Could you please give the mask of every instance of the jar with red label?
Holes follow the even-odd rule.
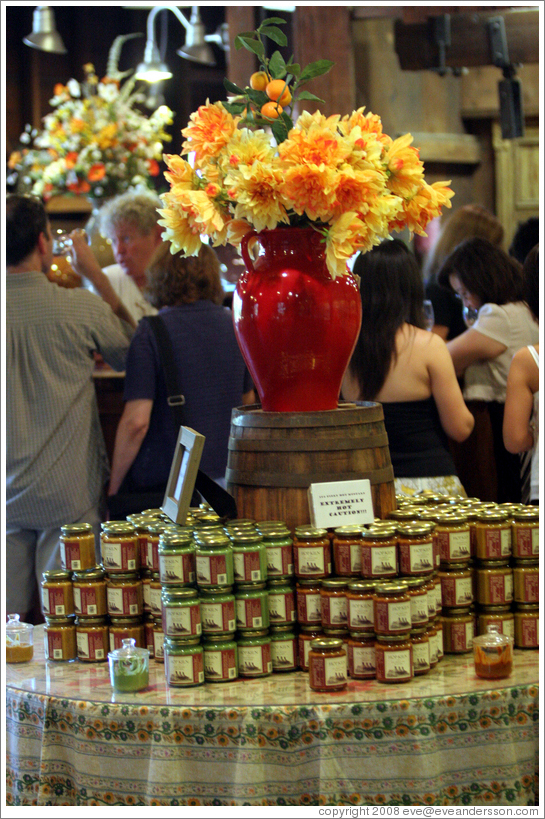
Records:
[[[202,632],[201,614],[200,603],[196,589],[185,587],[174,587],[168,586],[163,588],[161,597],[162,619],[163,632],[166,636],[178,639],[200,636]]]
[[[293,551],[293,542],[289,530],[285,524],[280,522],[273,525],[272,521],[270,526],[265,526],[260,523],[258,531],[261,533],[266,550],[267,568],[267,579],[291,578],[294,574]]]
[[[298,668],[297,639],[292,624],[270,626],[269,634],[271,641],[271,657],[273,673],[280,673],[294,671]]]
[[[513,571],[505,560],[482,562],[475,571],[476,575],[477,593],[477,602],[481,605],[504,605],[513,602]]]
[[[481,560],[500,560],[509,558],[511,554],[511,528],[508,518],[507,512],[497,509],[488,509],[478,513],[475,525],[476,557]]]
[[[234,681],[238,675],[238,653],[237,644],[232,634],[224,634],[208,634],[204,636],[203,643],[203,653],[205,682],[217,683]]]
[[[539,560],[516,559],[514,562],[513,574],[514,598],[515,603],[539,603]]]
[[[436,622],[428,624],[426,628],[426,633],[429,643],[430,668],[434,668],[438,664],[439,660],[443,655],[443,629],[440,616],[436,621]]]
[[[385,579],[397,576],[397,534],[394,526],[386,526],[374,525],[362,530],[361,563],[361,575],[367,579]]]
[[[466,514],[458,511],[436,515],[436,525],[434,533],[441,563],[467,563],[471,556],[469,523]]]
[[[517,604],[514,612],[515,628],[515,647],[522,648],[534,649],[539,647],[539,604]]]
[[[349,581],[346,592],[347,608],[347,626],[351,632],[374,633],[374,593],[376,586],[376,581],[370,580]]]
[[[512,540],[512,557],[526,559],[538,558],[539,554],[539,507],[527,506],[514,512],[511,526]]]
[[[242,631],[268,628],[270,623],[269,616],[269,593],[264,582],[260,584],[239,584],[235,593],[235,601],[236,623],[237,630]]]
[[[112,617],[110,621],[109,630],[109,643],[110,651],[123,647],[122,640],[131,638],[135,640],[135,646],[142,648],[147,648],[144,624],[140,618],[136,617],[122,618]]]
[[[407,576],[423,576],[431,574],[434,570],[435,565],[433,549],[433,537],[434,523],[420,522],[419,523],[398,525],[397,529],[398,541],[399,569],[401,574]]]
[[[473,601],[473,595],[472,574],[466,563],[452,563],[441,568],[438,573],[441,585],[441,603],[443,607],[457,607],[470,605]]]
[[[255,678],[268,676],[272,674],[271,639],[267,629],[254,629],[243,633],[239,636],[238,641],[239,676],[243,678]]]
[[[348,675],[354,679],[374,679],[376,675],[375,642],[375,633],[351,632],[347,643],[348,649]]]
[[[43,573],[41,582],[42,596],[42,606],[44,615],[53,616],[68,616],[74,614],[74,601],[73,588],[71,580],[71,575],[68,571],[62,570],[51,570]]]
[[[348,620],[347,603],[346,593],[348,582],[345,578],[327,578],[322,581],[320,590],[321,604],[321,615],[322,627],[327,628],[346,628]]]
[[[191,637],[184,640],[178,640],[165,635],[163,648],[164,652],[165,678],[167,685],[175,687],[191,687],[201,685],[205,682],[203,650],[198,637]]]
[[[320,626],[300,626],[298,637],[298,660],[299,668],[304,671],[308,671],[308,656],[310,649],[310,645],[313,639],[324,636]]]
[[[88,616],[107,616],[106,580],[104,571],[101,566],[96,566],[90,569],[79,572],[74,572],[72,579],[72,583],[74,603],[74,610],[77,615]]]
[[[236,629],[236,621],[235,598],[231,587],[210,587],[200,590],[199,595],[203,635],[213,636],[220,634],[233,634]]]
[[[153,656],[156,661],[162,663],[164,662],[164,634],[162,624],[162,618],[154,618],[153,637]]]
[[[150,658],[154,658],[154,625],[155,621],[151,614],[148,613],[144,615],[144,647],[147,648],[150,653]]]
[[[107,607],[109,616],[141,616],[143,613],[143,601],[142,584],[137,573],[121,573],[113,575],[107,579]]]
[[[428,616],[430,622],[434,621],[438,613],[436,602],[436,591],[434,579],[433,577],[426,577],[424,580],[424,587],[427,596]]]
[[[378,584],[375,590],[374,605],[375,634],[380,635],[393,635],[410,632],[411,626],[411,611],[410,598],[405,585],[401,583]]]
[[[95,566],[97,562],[95,552],[95,538],[92,525],[88,523],[79,523],[75,524],[69,524],[61,526],[61,535],[59,539],[61,567],[66,571],[70,572],[83,570],[91,568]]]
[[[140,566],[141,570],[148,568],[148,525],[151,520],[140,514],[131,514],[127,516],[127,521],[134,526],[137,540],[137,545],[140,557]]]
[[[143,609],[144,613],[151,613],[150,594],[150,588],[152,577],[152,573],[150,569],[145,569],[140,572],[141,577],[143,600]]]
[[[45,659],[57,662],[67,662],[74,661],[77,656],[77,648],[75,622],[75,617],[73,615],[66,617],[46,617],[44,628],[44,641]]]
[[[514,637],[514,615],[509,606],[483,606],[478,613],[478,621],[477,631],[479,635],[486,634],[488,630],[488,625],[494,625],[498,632],[509,636]]]
[[[162,595],[163,587],[160,580],[160,576],[158,572],[152,572],[148,587],[149,593],[149,605],[151,614],[155,617],[162,617]],[[165,586],[164,588],[169,588],[169,586]],[[174,588],[179,588],[181,587],[175,586]]]
[[[428,673],[431,667],[430,662],[430,645],[429,636],[427,632],[427,627],[426,627],[411,630],[410,635],[412,646],[414,676],[419,676]]]
[[[311,643],[309,654],[309,685],[311,689],[324,692],[338,691],[346,688],[348,680],[347,675],[347,654],[341,639],[331,638],[316,638]]]
[[[396,509],[391,510],[388,514],[388,520],[394,522],[396,529],[398,524],[403,524],[418,523],[418,513],[419,511],[411,502]]]
[[[298,579],[322,579],[331,575],[331,546],[326,529],[316,528],[309,526],[297,526],[295,530],[293,545],[294,573]]]
[[[426,582],[424,578],[400,578],[399,581],[405,585],[410,598],[411,618],[411,629],[426,627],[429,621],[428,600],[428,594],[425,585]]]
[[[242,532],[235,531],[231,536],[234,572],[234,579],[236,584],[261,583],[267,580],[267,551],[262,537],[254,528],[253,532],[246,531]]]
[[[171,532],[167,530],[161,533],[159,540],[158,552],[159,560],[159,577],[162,585],[175,585],[179,586],[188,585],[195,582],[195,544],[189,532]]]
[[[321,630],[324,637],[329,638],[341,639],[341,640],[346,651],[348,651],[348,642],[350,635],[350,631],[346,628],[341,628],[325,627]]]
[[[136,531],[133,525],[127,522],[106,522],[101,525],[102,529],[100,537],[101,558],[104,568],[108,574],[132,572],[140,570],[140,549]]]
[[[296,584],[296,594],[297,620],[300,625],[314,626],[317,625],[321,627],[321,597],[320,595],[321,581],[313,580],[300,580]]]
[[[412,646],[409,632],[396,635],[378,635],[375,645],[376,663],[376,677],[378,682],[385,683],[398,683],[409,682],[414,676]]]
[[[445,609],[440,619],[443,625],[443,632],[444,652],[449,654],[464,653],[472,653],[474,632],[474,618],[470,611],[469,607],[457,607],[453,608]]]
[[[277,625],[294,624],[296,619],[295,587],[289,583],[287,579],[272,579],[268,581],[268,596],[269,618],[271,627]]]
[[[196,579],[199,587],[221,586],[225,587],[234,585],[234,570],[232,546],[228,537],[224,534],[219,533],[208,537],[203,541],[197,540],[197,546],[195,555],[196,571]]]
[[[153,572],[159,572],[159,546],[160,536],[164,531],[168,529],[168,525],[165,521],[154,519],[147,523],[147,560],[146,567]]]
[[[363,540],[361,526],[347,525],[348,526],[337,527],[334,531],[334,535],[332,544],[333,548],[333,553],[334,571],[337,576],[356,577],[360,575],[361,571],[361,547]]]
[[[109,629],[106,617],[97,617],[95,618],[76,618],[76,628],[77,656],[78,660],[85,662],[104,662],[108,660],[109,640]]]

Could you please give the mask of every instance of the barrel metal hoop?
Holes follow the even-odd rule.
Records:
[[[359,402],[353,403],[340,404],[336,410],[329,410],[317,412],[265,412],[252,405],[242,409],[236,409],[232,410],[231,424],[236,427],[293,428],[327,427],[329,417],[334,423],[334,427],[372,422],[384,420],[382,405],[377,402]]]
[[[394,474],[392,466],[382,468],[367,472],[343,472],[327,474],[323,472],[298,475],[291,473],[270,473],[258,471],[243,471],[226,467],[226,478],[227,484],[255,486],[259,487],[300,488],[308,489],[310,484],[317,483],[359,480],[369,479],[372,485],[393,482]]]
[[[288,439],[272,438],[263,439],[249,438],[236,438],[230,437],[227,448],[231,451],[250,452],[265,452],[269,453],[280,452],[286,452],[343,451],[356,451],[389,446],[386,431],[373,436],[361,437],[346,437],[333,439],[311,438],[305,440],[297,438]]]

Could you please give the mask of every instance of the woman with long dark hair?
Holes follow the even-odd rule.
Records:
[[[439,336],[423,329],[423,284],[416,260],[401,240],[386,240],[369,252],[358,256],[353,271],[359,277],[362,302],[362,329],[343,382],[342,396],[348,400],[378,401],[382,403],[397,491],[404,491],[410,494],[428,488],[449,493],[463,493],[448,447],[448,436],[460,442],[469,436],[473,426],[473,418],[466,408],[445,343]]]

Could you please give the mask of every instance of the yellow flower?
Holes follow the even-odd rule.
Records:
[[[197,184],[197,176],[189,163],[177,155],[168,155],[164,154],[163,159],[169,170],[163,174],[172,187],[178,187],[184,190],[194,189]]]
[[[347,165],[336,175],[335,200],[334,213],[339,216],[349,211],[358,211],[367,203],[372,203],[379,191],[384,188],[384,178],[379,171],[373,170],[358,171]]]
[[[113,122],[102,128],[96,136],[96,140],[98,147],[102,150],[112,147],[116,144],[115,136],[116,136],[118,129],[117,123]]]
[[[274,157],[274,150],[271,145],[269,135],[261,130],[253,132],[246,129],[236,130],[219,158],[220,166],[225,175],[230,169],[238,167],[240,164],[251,165],[254,161],[271,164]]]
[[[280,160],[286,167],[304,165],[320,166],[324,165],[330,168],[335,168],[345,161],[351,150],[351,146],[349,142],[342,139],[335,132],[320,124],[314,122],[307,130],[302,130],[297,127],[293,129],[287,139],[279,145],[278,152]]]
[[[164,218],[158,220],[158,224],[165,228],[162,234],[163,239],[170,242],[171,246],[170,250],[173,255],[181,251],[186,256],[194,256],[198,255],[201,245],[200,230],[194,219],[190,218],[189,214],[179,208],[170,206],[164,209],[158,209],[158,213]]]
[[[333,171],[324,165],[294,165],[286,171],[284,182],[281,188],[281,194],[287,207],[291,207],[299,215],[306,215],[310,220],[327,222],[331,218],[335,203],[335,175]]]
[[[235,133],[240,117],[234,118],[224,107],[221,102],[210,104],[208,100],[205,105],[201,106],[190,117],[190,124],[182,131],[182,135],[187,138],[182,147],[184,153],[195,152],[195,165],[199,167],[203,166],[207,160],[218,155]]]
[[[285,223],[289,222],[285,207],[281,200],[280,193],[283,181],[283,176],[280,170],[255,162],[251,166],[240,165],[226,176],[225,181],[229,197],[236,203],[234,213],[235,219],[247,219],[254,227],[258,231],[275,228],[280,222]]]
[[[243,237],[254,228],[244,220],[234,220],[229,221],[227,224],[227,241],[235,247],[239,246]],[[274,715],[273,718],[276,721],[281,721],[275,719]],[[217,246],[215,242],[213,246]],[[233,719],[237,717],[229,717]]]
[[[393,141],[387,152],[385,159],[387,168],[390,174],[387,184],[392,192],[405,197],[412,196],[423,180],[423,165],[419,158],[417,150],[411,146],[413,139],[412,134],[406,134]]]

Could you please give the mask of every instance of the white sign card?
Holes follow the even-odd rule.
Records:
[[[359,480],[317,483],[311,484],[308,491],[310,517],[313,526],[321,528],[335,528],[341,526],[353,524],[360,525],[373,522],[375,517],[373,507],[370,480]]]
[[[191,428],[182,426],[179,433],[163,503],[161,508],[174,523],[185,523],[193,492],[205,440],[205,437]]]

